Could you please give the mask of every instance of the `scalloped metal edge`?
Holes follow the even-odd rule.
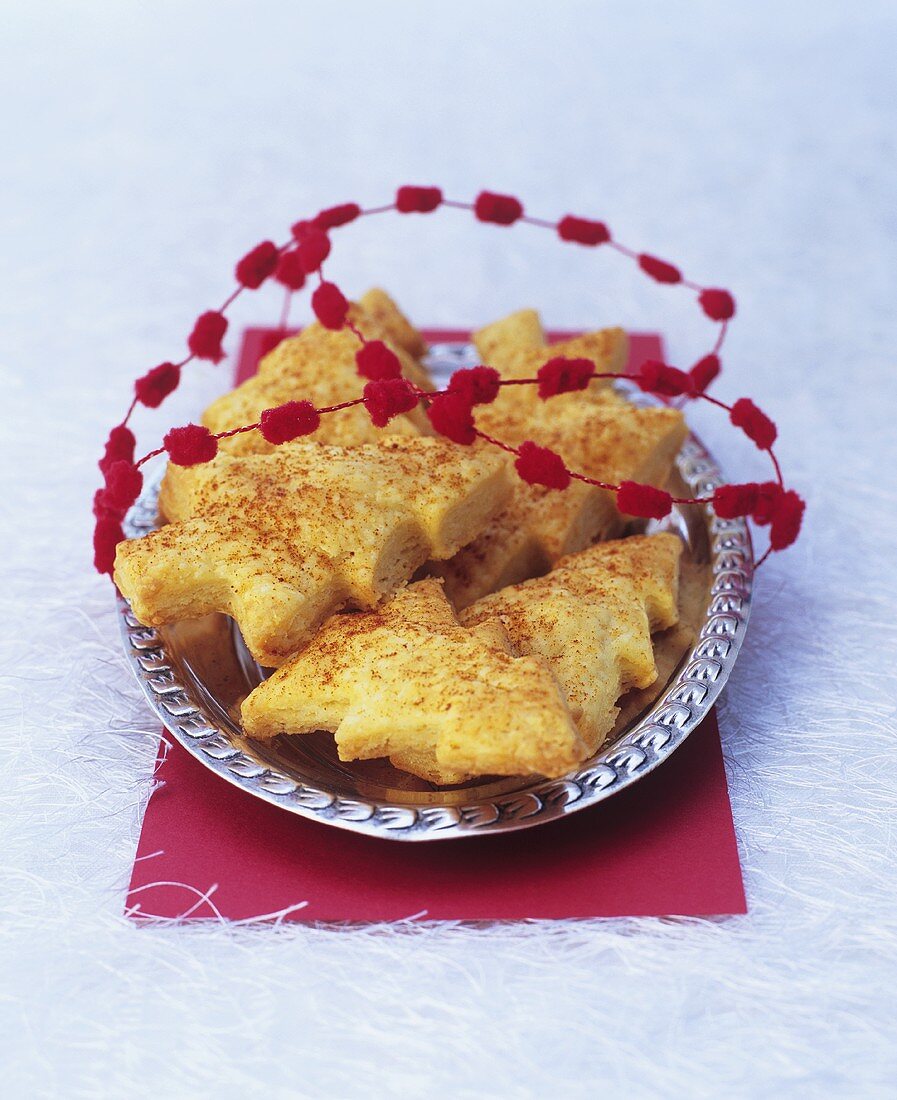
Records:
[[[460,838],[521,829],[551,821],[595,804],[632,785],[666,760],[710,711],[732,669],[746,631],[751,603],[753,556],[749,532],[744,520],[720,520],[704,505],[710,538],[711,592],[700,632],[677,677],[631,730],[581,768],[560,779],[536,781],[528,789],[456,806],[416,806],[343,797],[322,788],[302,783],[249,756],[233,744],[206,707],[179,678],[159,633],[136,620],[126,599],[117,596],[125,652],[152,710],[176,740],[214,773],[254,795],[303,817],[349,830],[394,840],[417,841]],[[689,435],[677,458],[678,471],[694,496],[706,496],[725,480],[714,459],[694,435]],[[160,473],[146,488],[127,518],[126,534],[133,538],[154,529]],[[452,344],[435,347],[430,357],[457,366],[467,364],[468,345]]]

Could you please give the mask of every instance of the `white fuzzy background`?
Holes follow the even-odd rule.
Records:
[[[4,1097],[174,1097],[885,1096],[897,1089],[897,908],[895,894],[897,603],[895,596],[897,371],[897,11],[893,3],[469,3],[182,2],[6,3],[0,14],[0,631],[0,1064]],[[484,186],[520,192],[533,213],[604,216],[623,241],[679,262],[694,279],[733,288],[740,303],[720,395],[751,394],[778,419],[785,472],[810,501],[805,538],[763,570],[747,646],[727,690],[720,720],[751,913],[717,922],[630,920],[488,927],[430,926],[337,931],[304,927],[132,927],[120,914],[156,744],[156,729],[121,657],[109,585],[89,571],[89,507],[101,438],[125,405],[134,374],[177,352],[195,314],[223,298],[233,261],[247,246],[332,201],[382,202],[398,182],[435,182],[462,198]],[[533,302],[556,327],[619,322],[668,332],[674,361],[688,365],[711,333],[684,295],[652,286],[612,254],[556,247],[545,234],[487,228],[449,210],[431,219],[379,220],[346,230],[330,269],[351,290],[382,281],[421,323],[463,325]],[[138,419],[146,445],[224,386],[228,366],[198,369],[165,411]],[[696,425],[739,477],[764,475],[763,463],[717,419],[700,409]],[[234,312],[235,323],[274,316],[278,296],[264,293]]]

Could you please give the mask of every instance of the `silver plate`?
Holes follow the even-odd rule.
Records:
[[[677,508],[665,522],[648,528],[677,530],[685,542],[680,625],[654,639],[659,675],[653,688],[625,696],[616,728],[597,754],[562,779],[518,778],[487,779],[452,788],[438,788],[395,770],[385,761],[342,762],[337,758],[332,735],[322,733],[256,743],[244,736],[238,722],[239,702],[265,675],[248,654],[232,621],[220,614],[155,630],[139,623],[122,597],[117,597],[125,652],[153,710],[175,739],[213,772],[257,797],[320,823],[394,840],[418,841],[460,838],[521,829],[554,820],[603,800],[636,782],[665,761],[707,715],[729,675],[744,637],[750,611],[753,559],[750,535],[743,520],[719,520],[706,505]],[[724,481],[718,466],[700,442],[690,435],[679,454],[669,487],[682,496],[704,496]],[[157,527],[157,501],[162,468],[158,467],[128,517],[125,533],[132,538]],[[428,361],[437,381],[476,361],[469,344],[435,345]],[[643,395],[626,390],[631,401],[650,403]]]

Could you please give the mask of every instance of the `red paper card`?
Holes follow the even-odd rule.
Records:
[[[367,837],[300,818],[252,796],[211,773],[176,743],[160,755],[159,786],[147,805],[126,907],[131,915],[197,919],[218,915],[234,920],[258,918],[308,903],[286,915],[289,920],[368,922],[409,919],[456,920],[734,914],[747,912],[715,713],[711,714],[665,765],[613,799],[562,820],[519,833],[430,843],[404,843]],[[274,330],[250,329],[245,334],[236,376],[238,382],[253,374],[259,358],[282,336]],[[657,336],[637,335],[631,338],[631,359],[637,366],[646,358],[662,358],[662,346]],[[431,341],[464,338],[461,332],[429,332]]]

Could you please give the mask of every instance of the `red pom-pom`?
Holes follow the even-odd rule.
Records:
[[[398,188],[395,202],[397,210],[402,213],[429,213],[436,209],[443,201],[442,189],[434,187],[406,185]]]
[[[313,224],[302,235],[299,240],[299,261],[302,265],[302,270],[308,275],[317,270],[330,254],[330,239],[324,231]]]
[[[524,214],[523,206],[519,200],[512,196],[483,191],[477,196],[474,206],[474,213],[479,220],[505,226],[513,224]]]
[[[307,233],[310,228],[320,228],[315,225],[315,220],[302,219],[298,221],[291,226],[291,232],[294,238],[298,241]]]
[[[692,385],[691,379],[685,372],[656,360],[647,360],[641,366],[637,375],[633,376],[635,380],[643,391],[660,396],[677,396],[691,391]]]
[[[312,433],[317,430],[320,424],[320,416],[312,403],[306,400],[287,402],[279,406],[264,410],[260,417],[260,432],[267,442],[278,445]]]
[[[217,363],[224,359],[224,352],[222,346],[222,341],[228,326],[227,320],[222,313],[215,311],[207,311],[198,318],[188,339],[188,346],[190,351],[195,357]]]
[[[131,507],[138,497],[143,485],[143,475],[135,464],[126,460],[120,460],[111,464],[105,473],[105,497],[104,504],[114,509],[126,510]]]
[[[180,379],[180,366],[169,362],[165,362],[153,368],[135,382],[135,392],[138,400],[144,405],[151,408],[157,408],[167,396],[178,387]]]
[[[751,514],[757,505],[759,488],[757,483],[723,485],[715,489],[713,495],[713,506],[717,516],[722,519],[730,519]]]
[[[778,507],[779,501],[784,491],[776,481],[769,481],[758,485],[756,502],[752,512],[752,518],[759,526],[770,524]]]
[[[719,374],[721,369],[721,363],[719,357],[715,354],[709,354],[695,363],[688,372],[691,386],[690,393],[694,395],[705,392],[708,387]]]
[[[361,207],[356,203],[351,202],[334,206],[319,212],[313,221],[316,226],[325,231],[345,225],[357,219],[361,213]]]
[[[120,521],[112,516],[106,515],[98,518],[95,526],[93,538],[94,558],[94,565],[98,573],[112,575],[113,571],[116,547],[125,538]]]
[[[313,293],[311,301],[313,310],[319,322],[327,328],[333,330],[342,329],[346,322],[349,306],[348,301],[336,285],[330,282],[322,282]]]
[[[702,291],[699,296],[699,304],[709,318],[716,321],[728,321],[735,313],[735,300],[727,290],[710,288]]]
[[[103,517],[112,517],[120,521],[123,519],[126,509],[113,504],[109,499],[107,490],[104,486],[96,491],[93,498],[92,509],[93,514],[96,519]]]
[[[110,465],[119,460],[124,460],[130,462],[134,459],[136,441],[132,431],[123,424],[119,424],[111,430],[105,446],[104,454],[98,464],[101,471],[105,474]]]
[[[207,462],[214,458],[218,450],[218,441],[208,428],[193,423],[183,427],[173,428],[164,436],[163,443],[171,461],[177,465],[187,467]]]
[[[657,519],[661,519],[670,513],[672,506],[672,497],[670,493],[650,485],[641,484],[630,481],[623,481],[617,493],[617,506],[620,512],[634,516]]]
[[[638,259],[639,265],[644,272],[659,282],[667,284],[674,284],[681,281],[682,275],[678,268],[671,264],[647,254],[639,254]]]
[[[471,402],[462,394],[456,391],[434,396],[427,409],[427,415],[435,431],[456,443],[463,445],[471,445],[476,437],[474,426]]]
[[[414,408],[419,398],[410,383],[403,377],[367,382],[363,391],[363,401],[372,422],[376,427],[383,427],[393,418]]]
[[[583,358],[554,357],[543,364],[537,372],[539,397],[543,399],[563,393],[585,390],[595,371],[595,364],[590,360]]]
[[[297,291],[304,286],[306,277],[302,264],[300,250],[296,248],[281,254],[274,274],[276,280],[290,290]]]
[[[556,452],[538,445],[531,441],[525,441],[519,447],[515,467],[519,476],[528,483],[542,485],[552,489],[563,490],[569,485],[571,478],[562,458]]]
[[[606,226],[603,222],[589,220],[571,215],[567,215],[561,219],[557,228],[559,236],[563,240],[589,246],[597,246],[610,240],[610,234]]]
[[[497,370],[487,366],[481,365],[471,368],[467,368],[456,370],[449,380],[448,390],[463,397],[471,405],[488,404],[493,402],[499,393],[501,376]]]
[[[278,249],[272,241],[268,240],[259,244],[244,256],[237,264],[235,270],[236,279],[243,286],[249,289],[257,289],[268,278],[273,274],[278,262]]]
[[[753,440],[759,449],[764,450],[772,446],[777,436],[777,430],[773,421],[764,413],[748,398],[740,398],[732,407],[730,414],[730,419],[733,425],[742,429],[748,437]]]
[[[373,381],[401,377],[402,371],[401,363],[398,357],[383,341],[375,340],[366,343],[359,349],[355,356],[358,374]]]
[[[775,551],[781,550],[791,545],[798,538],[806,505],[802,498],[794,490],[788,490],[781,494],[771,522],[770,535],[770,546]]]

